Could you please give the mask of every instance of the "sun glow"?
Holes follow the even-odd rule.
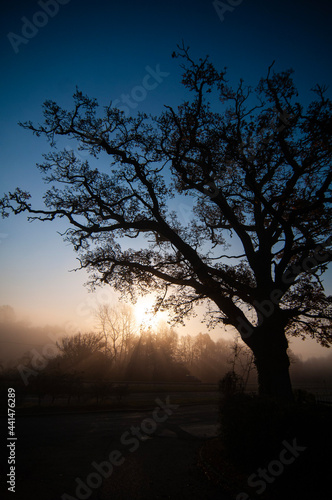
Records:
[[[153,329],[157,327],[158,323],[166,318],[166,313],[157,311],[157,312],[154,311],[154,307],[155,299],[153,296],[146,296],[139,299],[135,305],[134,312],[136,321],[138,325],[141,329]]]

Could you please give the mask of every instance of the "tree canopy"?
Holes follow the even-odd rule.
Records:
[[[181,46],[173,56],[181,61],[185,100],[176,109],[167,106],[158,118],[139,113],[134,117],[127,117],[110,103],[100,111],[97,101],[76,90],[73,110],[67,111],[51,100],[44,102],[44,124],[34,125],[31,121],[20,124],[38,136],[45,136],[53,147],[38,166],[49,186],[44,196],[45,206],[38,209],[31,206],[29,193],[19,188],[3,197],[1,204],[3,214],[27,212],[29,219],[52,220],[58,217],[67,219],[70,226],[64,236],[78,252],[81,266],[90,272],[92,285],[107,283],[125,295],[156,291],[156,308],[173,309],[174,319],[181,320],[192,311],[196,303],[207,300],[210,306],[208,319],[211,324],[221,323],[234,326],[254,353],[263,392],[281,393],[271,372],[276,366],[288,368],[286,332],[295,335],[310,335],[327,347],[331,342],[332,299],[325,294],[322,277],[331,258],[331,103],[325,87],[318,85],[313,89],[313,100],[307,107],[300,103],[291,70],[275,72],[273,63],[254,89],[242,81],[232,87],[226,79],[226,70],[218,71],[207,57],[194,62],[186,46]],[[58,150],[56,144],[62,137],[78,140],[80,150],[87,150],[100,167],[96,168],[67,149]],[[176,208],[184,199],[193,215],[185,225]],[[109,156],[110,165],[102,159]]]

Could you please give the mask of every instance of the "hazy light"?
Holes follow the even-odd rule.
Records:
[[[134,307],[134,312],[136,321],[140,329],[156,328],[159,322],[166,319],[167,314],[164,312],[155,312],[154,308],[155,298],[153,295],[148,295],[137,300],[137,302]]]

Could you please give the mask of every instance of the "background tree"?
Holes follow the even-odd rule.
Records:
[[[242,80],[235,89],[225,81],[225,71],[217,71],[207,58],[194,62],[184,46],[173,56],[182,58],[183,78],[187,100],[176,109],[167,106],[161,116],[154,118],[141,114],[129,118],[109,104],[100,115],[97,102],[78,91],[74,94],[74,110],[67,111],[51,100],[44,103],[45,123],[35,126],[30,121],[21,125],[39,136],[46,136],[54,148],[56,140],[64,137],[74,139],[96,159],[105,153],[111,158],[111,168],[102,162],[99,170],[79,160],[72,151],[56,149],[43,156],[45,160],[39,167],[49,188],[44,195],[45,208],[36,209],[31,206],[28,193],[19,188],[2,199],[3,214],[28,212],[30,219],[53,220],[57,217],[68,219],[69,227],[65,236],[79,253],[81,266],[91,272],[91,284],[108,284],[126,295],[155,291],[158,295],[156,307],[173,308],[175,320],[181,320],[191,312],[195,304],[207,299],[210,306],[210,321],[233,326],[254,354],[261,393],[287,398],[292,398],[286,334],[313,336],[323,345],[331,344],[331,299],[325,296],[321,278],[330,259],[331,197],[331,102],[326,96],[326,89],[320,86],[313,88],[315,98],[306,108],[296,100],[298,94],[289,71],[275,73],[271,67],[255,89],[245,86]],[[191,196],[192,220],[185,227],[172,209],[186,195]],[[129,247],[133,238],[138,238],[141,249]]]
[[[111,360],[104,351],[105,345],[104,340],[99,333],[85,332],[87,333],[79,333],[72,336],[67,335],[61,338],[57,345],[60,351],[59,356],[52,360],[49,366],[64,374],[73,373],[73,371],[80,374],[83,378],[88,379],[102,378],[110,375],[111,364]]]
[[[136,327],[132,309],[129,305],[123,304],[114,308],[107,304],[99,306],[95,313],[97,321],[97,327],[104,341],[104,350],[107,356],[109,356],[113,364],[122,367],[126,361],[133,348],[134,342],[136,335],[135,331]]]
[[[181,361],[190,369],[191,369],[194,363],[195,357],[195,350],[194,346],[195,342],[194,337],[191,335],[187,334],[187,335],[180,337],[179,341],[178,352],[178,356]]]
[[[250,374],[254,367],[254,358],[253,353],[246,345],[239,341],[239,335],[234,340],[230,347],[231,353],[228,362],[231,366],[231,372],[237,374],[242,381],[243,385],[243,390],[245,390],[249,380]],[[288,352],[289,359],[291,363],[291,360],[289,350]]]
[[[159,350],[163,352],[163,356],[170,362],[175,361],[178,356],[178,344],[179,340],[178,335],[174,329],[169,327],[167,324],[159,324],[156,330],[158,346]]]
[[[56,344],[61,353],[63,358],[68,359],[72,363],[90,356],[96,352],[100,352],[104,347],[104,342],[100,335],[95,333],[85,333],[83,334],[79,333],[72,336],[67,335],[61,338]]]

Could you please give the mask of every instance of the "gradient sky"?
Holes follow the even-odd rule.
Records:
[[[43,192],[43,184],[35,165],[50,148],[45,140],[33,137],[31,133],[18,127],[17,121],[42,121],[41,104],[47,99],[57,100],[61,106],[70,106],[75,86],[92,97],[96,97],[101,105],[117,99],[142,83],[148,66],[153,69],[159,64],[161,71],[170,74],[136,106],[136,110],[158,114],[165,104],[177,105],[183,98],[178,61],[170,57],[182,39],[189,45],[194,59],[209,54],[218,68],[228,67],[228,79],[235,83],[241,77],[254,86],[272,61],[276,61],[276,70],[295,69],[294,78],[303,101],[310,99],[310,90],[316,83],[329,84],[331,79],[331,1],[285,0],[244,0],[220,18],[212,1],[200,0],[140,1],[62,0],[57,13],[52,16],[38,16],[44,1],[19,1],[2,3],[0,44],[2,62],[0,103],[1,151],[1,194],[18,186],[30,191],[37,202]],[[11,304],[20,316],[37,323],[65,323],[67,328],[83,327],[97,301],[117,300],[110,289],[98,292],[97,296],[89,295],[83,285],[88,277],[82,272],[67,272],[77,265],[72,247],[65,244],[57,233],[67,227],[60,223],[27,223],[25,215],[0,221],[0,262],[1,280],[0,304]],[[315,343],[296,341],[291,348],[305,357],[328,353]],[[190,332],[204,331],[204,326],[197,321],[190,323]],[[32,32],[26,26],[27,19],[43,25]],[[25,43],[18,43],[16,36],[26,36]],[[76,146],[68,141],[68,149]],[[327,280],[329,294],[332,288]]]

